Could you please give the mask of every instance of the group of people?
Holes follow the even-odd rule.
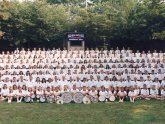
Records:
[[[26,50],[22,48],[21,50],[17,49],[15,51],[9,52],[10,51],[0,53],[0,101],[4,101],[6,100],[10,103],[13,101],[21,102],[26,101],[30,102],[37,101],[44,97],[49,102],[48,98],[53,98],[53,102],[56,102],[65,92],[69,92],[73,95],[78,92],[82,93],[84,97],[89,97],[91,100],[91,97],[101,99],[101,96],[105,97],[105,101],[109,101],[111,96],[112,96],[120,102],[122,102],[128,99],[132,102],[138,99],[165,99],[165,53],[162,51],[150,51],[144,52],[146,51],[138,52],[140,51],[133,52],[132,50],[126,49],[119,50],[118,48],[109,50],[97,49],[76,50],[44,49],[37,49],[29,50],[31,49]]]

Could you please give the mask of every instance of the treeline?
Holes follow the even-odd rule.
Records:
[[[124,47],[140,48],[143,49],[147,46],[150,46],[154,48],[153,44],[161,44],[156,46],[163,48],[165,37],[165,4],[160,2],[160,0],[143,0],[141,3],[136,0],[100,0],[88,1],[88,5],[85,4],[85,0],[50,0],[46,1],[40,0],[35,2],[25,2],[21,3],[13,2],[8,2],[4,1],[0,3],[0,31],[4,32],[1,40],[9,43],[12,48],[12,46],[21,47],[30,47],[28,48],[37,47],[62,47],[64,39],[64,33],[71,31],[85,32],[86,36],[86,46],[90,48],[101,47],[117,47],[115,46]]]

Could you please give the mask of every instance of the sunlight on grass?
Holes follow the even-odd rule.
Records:
[[[132,112],[136,114],[137,113],[142,113],[147,112],[143,109],[139,108],[136,109]]]

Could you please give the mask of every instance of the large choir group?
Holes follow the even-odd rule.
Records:
[[[142,51],[142,52],[122,49],[122,50],[117,49],[105,50],[100,50],[96,49],[86,50],[66,50],[54,49],[50,50],[40,49],[27,50],[21,49],[22,50],[17,49],[12,52],[8,52],[10,51],[0,53],[0,101],[8,101],[9,104],[14,101],[19,102],[32,102],[36,101],[40,102],[61,103],[67,103],[71,102],[80,103],[84,102],[85,104],[93,102],[102,101],[110,101],[119,100],[120,103],[129,99],[131,103],[139,99],[165,99],[165,53],[161,51]]]

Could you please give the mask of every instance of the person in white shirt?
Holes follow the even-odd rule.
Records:
[[[111,86],[110,85],[108,92],[110,96],[114,96],[117,97],[117,90],[115,90],[115,88]]]
[[[148,85],[144,84],[142,89],[141,90],[141,98],[144,99],[148,99],[149,97],[149,89],[148,91],[147,86]]]
[[[76,86],[76,84],[74,84],[70,91],[72,94],[72,95],[76,93],[77,92],[79,92],[79,90]]]
[[[2,99],[3,101],[6,100],[9,94],[9,89],[8,89],[6,84],[5,83],[1,91]]]
[[[164,101],[165,97],[165,85],[161,90],[161,97]]]
[[[39,86],[36,90],[36,96],[38,103],[40,98],[41,97],[44,95],[44,91],[43,91],[41,86]]]
[[[54,98],[54,94],[50,87],[47,87],[45,91],[45,96],[48,103],[52,103]]]
[[[98,97],[98,93],[95,86],[92,86],[91,90],[89,91],[89,95],[92,97]]]
[[[85,96],[89,95],[89,92],[86,86],[83,86],[81,91],[80,92]]]
[[[17,86],[14,84],[12,88],[13,90],[13,97],[16,98],[16,93],[17,95],[18,90]]]
[[[159,78],[155,78],[153,83],[151,84],[156,86],[154,87],[159,90],[161,85],[160,84],[159,80],[157,79]]]
[[[30,100],[32,103],[35,96],[33,89],[30,87],[29,87],[27,92],[27,96],[30,97]]]
[[[108,91],[106,91],[104,86],[101,86],[101,90],[99,92],[99,96],[104,96],[105,98],[105,96],[107,92]]]
[[[61,94],[60,87],[55,87],[53,91],[55,97],[59,97]]]
[[[138,97],[139,93],[138,91],[137,93],[137,89],[136,89],[132,86],[131,85],[130,90],[128,94],[129,98],[130,98],[130,102],[133,102],[134,104],[135,99]]]
[[[165,77],[164,77],[161,83],[161,87],[164,87],[165,85]]]
[[[22,91],[23,97],[27,96],[27,91],[28,93],[26,85],[23,85],[22,87]]]
[[[158,89],[155,88],[155,85],[152,85],[150,91],[150,98],[156,99],[161,97],[158,95]]]
[[[119,89],[119,93],[118,91],[117,95],[119,98],[119,102],[123,102],[125,97],[127,96],[127,93],[124,89],[124,87],[120,87]]]
[[[66,92],[69,92],[70,91],[68,87],[68,85],[64,85],[64,87],[61,91],[61,95],[62,94]]]
[[[21,103],[24,95],[23,94],[22,89],[23,88],[19,87],[17,93],[16,92],[17,100],[18,104],[20,101]]]
[[[11,103],[13,99],[13,91],[11,87],[9,89],[8,97],[7,95],[8,103]]]

